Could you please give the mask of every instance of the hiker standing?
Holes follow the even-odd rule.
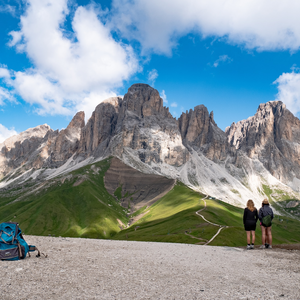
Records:
[[[273,211],[269,205],[269,203],[268,199],[264,199],[262,203],[262,206],[259,211],[258,217],[259,217],[262,233],[262,246],[260,246],[261,249],[268,248],[272,249],[272,232],[271,234],[272,219],[274,218]]]
[[[254,203],[252,200],[248,200],[247,202],[247,206],[244,211],[243,221],[245,230],[247,234],[247,248],[245,249],[254,249],[255,237],[256,223],[258,219],[258,214],[257,210],[254,205]],[[252,243],[250,246],[251,239],[251,235],[252,237]]]

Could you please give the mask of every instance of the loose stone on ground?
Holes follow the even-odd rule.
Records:
[[[48,254],[48,258],[38,258],[34,256],[18,261],[0,261],[1,279],[1,298],[6,300],[15,299],[300,299],[299,283],[300,279],[300,250],[284,250],[280,249],[247,251],[241,248],[203,246],[182,244],[100,240],[72,238],[25,236],[28,243],[33,244]]]

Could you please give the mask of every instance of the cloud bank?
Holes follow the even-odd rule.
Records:
[[[200,0],[150,0],[113,0],[114,16],[111,23],[117,20],[114,25],[124,37],[133,40],[138,40],[143,48],[142,53],[155,53],[167,55],[171,55],[174,47],[176,47],[179,39],[189,33],[199,34],[203,38],[214,37],[228,43],[259,51],[277,51],[288,50],[292,52],[298,51],[300,47],[300,20],[299,16],[300,2],[292,0],[281,1],[277,0],[270,1],[266,0],[212,0],[208,1]],[[278,86],[278,92],[277,99],[285,102],[288,108],[294,113],[300,112],[300,74],[292,72],[293,73],[283,73],[275,82]],[[218,67],[221,63],[233,61],[226,54],[218,58],[211,66]]]
[[[92,6],[85,7],[79,6],[71,17],[72,32],[68,32],[63,26],[69,16],[67,0],[29,0],[27,9],[20,22],[20,30],[11,32],[12,39],[8,45],[16,47],[17,51],[24,51],[33,63],[33,67],[22,72],[14,72],[10,79],[5,81],[27,102],[36,106],[38,114],[55,114],[70,115],[79,110],[85,110],[89,115],[97,104],[107,97],[114,96],[116,88],[121,87],[124,81],[130,78],[139,68],[139,63],[131,47],[115,40],[112,36],[110,29],[100,20],[99,9]]]
[[[209,1],[199,0],[150,0],[113,0],[111,11],[105,12],[94,5],[75,7],[75,11],[69,12],[68,0],[27,0],[25,13],[20,17],[20,29],[10,33],[11,39],[8,45],[15,48],[18,52],[25,52],[32,63],[32,68],[17,72],[0,67],[0,76],[7,86],[0,86],[0,104],[14,99],[14,93],[19,95],[23,100],[32,105],[38,114],[51,114],[72,115],[79,110],[84,110],[89,117],[95,106],[105,98],[116,95],[116,90],[122,86],[124,81],[131,79],[141,68],[139,54],[144,55],[156,53],[166,55],[172,55],[172,51],[182,36],[192,32],[204,38],[210,36],[232,44],[260,51],[269,50],[273,51],[282,50],[298,51],[300,46],[300,19],[298,15],[300,8],[300,2],[292,0],[281,1],[253,0],[213,0]],[[298,76],[295,72],[282,74],[277,80],[278,88],[278,97],[285,102],[293,103],[293,110],[300,110],[295,103],[298,96],[294,82],[298,80]],[[149,74],[148,80],[153,85],[159,73],[154,68]],[[221,56],[212,66],[217,67],[222,62],[230,62],[229,57]],[[0,10],[12,13],[15,8],[1,5]],[[128,43],[136,44],[135,40],[139,42],[141,47],[132,48]],[[129,40],[127,44],[122,43],[121,37]],[[168,102],[164,93],[164,103]],[[72,26],[65,26],[69,21]]]
[[[288,0],[284,1],[278,0],[269,1],[265,0],[212,0],[208,1],[200,0],[150,0],[113,0],[115,26],[129,39],[137,39],[142,45],[145,52],[150,51],[170,55],[179,38],[190,32],[199,33],[202,37],[213,36],[225,39],[227,42],[244,46],[249,49],[266,50],[298,50],[300,46],[300,21],[299,17],[300,1]]]

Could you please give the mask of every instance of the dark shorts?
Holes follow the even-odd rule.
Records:
[[[270,226],[266,226],[261,222],[260,221],[260,226],[262,226],[266,228],[273,226],[272,225],[272,223]]]
[[[246,221],[244,225],[245,231],[255,231],[256,229],[256,222],[252,222]]]

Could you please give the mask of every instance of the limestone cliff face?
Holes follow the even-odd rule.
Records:
[[[79,148],[79,142],[81,135],[81,131],[85,124],[84,118],[85,116],[84,112],[78,112],[73,118],[69,124],[66,129],[62,130],[56,135],[52,136],[48,133],[47,140],[48,161],[44,164],[50,167],[58,167],[65,163]]]
[[[196,150],[202,152],[208,159],[216,161],[221,160],[225,160],[227,155],[228,145],[226,135],[217,125],[214,120],[212,111],[209,115],[207,108],[203,105],[199,105],[194,108],[194,110],[191,109],[189,112],[183,113],[179,119],[179,130],[180,130],[184,145],[190,146]]]
[[[74,117],[66,129],[59,132],[58,130],[54,131],[46,124],[31,128],[23,132],[4,141],[4,143],[0,144],[0,176],[3,177],[10,172],[22,166],[22,172],[20,169],[20,173],[30,169],[53,168],[61,166],[75,153],[78,148],[81,131],[84,125],[84,112],[79,112]]]
[[[170,115],[168,108],[163,106],[163,100],[159,95],[158,91],[145,84],[135,84],[129,88],[128,93],[123,97],[114,97],[100,103],[96,108],[86,125],[84,121],[84,112],[78,112],[74,117],[66,129],[53,131],[48,125],[37,126],[5,141],[0,147],[0,171],[2,176],[22,166],[20,173],[30,169],[49,168],[57,168],[63,165],[72,156],[80,160],[90,157],[98,158],[110,155],[123,156],[124,151],[130,151],[143,162],[148,164],[155,163],[165,163],[176,166],[184,164],[188,158],[188,150],[183,146],[177,120]]]
[[[79,148],[78,153],[87,156],[99,156],[106,153],[109,143],[114,134],[116,124],[118,117],[119,102],[123,99],[119,97],[114,97],[108,99],[97,106],[91,117],[84,128],[82,128],[80,139]]]
[[[47,156],[42,146],[45,141],[45,136],[49,133],[53,133],[53,132],[48,125],[44,124],[45,125],[40,125],[34,128],[31,128],[23,132],[18,135],[13,136],[3,142],[0,146],[0,165],[1,177],[3,177],[8,173],[13,170],[28,163],[29,164],[28,169],[32,166],[36,166],[38,168],[42,166],[45,156]]]
[[[135,151],[141,161],[150,164],[151,162],[158,163],[164,162],[171,165],[179,166],[186,162],[188,155],[187,149],[183,146],[181,136],[178,127],[178,123],[169,112],[168,108],[164,107],[162,98],[159,95],[158,91],[145,84],[134,84],[128,91],[120,105],[119,114],[115,133],[118,137],[113,144],[114,148],[114,153],[121,156],[125,148],[129,148]],[[118,140],[122,141],[119,144]],[[114,146],[117,143],[117,147]]]
[[[162,115],[169,118],[173,118],[169,112],[167,108],[163,107],[163,99],[159,95],[158,91],[146,84],[134,84],[128,89],[128,93],[124,95],[124,99],[121,104],[121,108],[120,113],[124,116],[125,111],[129,111],[141,118],[147,117],[155,115]]]
[[[0,145],[0,179],[8,174],[12,178],[30,169],[52,169],[44,173],[57,173],[55,168],[67,169],[69,163],[73,166],[85,159],[91,158],[86,162],[113,155],[143,172],[162,174],[174,178],[179,178],[188,184],[196,186],[202,185],[219,188],[220,193],[227,189],[229,197],[234,197],[230,184],[235,186],[234,190],[243,191],[240,182],[245,182],[251,173],[260,178],[268,173],[297,190],[300,186],[300,120],[287,110],[282,102],[270,102],[260,105],[256,114],[252,117],[232,125],[223,132],[214,121],[213,113],[209,113],[205,106],[200,105],[185,113],[177,120],[173,118],[168,109],[163,106],[163,101],[158,92],[147,84],[133,84],[124,97],[109,98],[98,105],[85,126],[84,113],[80,112],[76,114],[66,129],[53,131],[48,125],[37,126],[8,139]],[[253,186],[250,191],[256,191],[261,186]],[[200,172],[206,172],[205,176]]]
[[[86,126],[82,129],[79,148],[78,155],[98,157],[110,155],[116,155],[122,158],[123,152],[127,149],[134,151],[134,155],[137,155],[141,161],[148,164],[165,162],[173,165],[180,166],[187,160],[188,152],[182,144],[181,136],[178,127],[178,122],[170,115],[168,108],[163,107],[163,101],[159,95],[158,91],[145,84],[135,84],[129,88],[128,92],[123,99],[119,97],[111,98],[97,106]]]
[[[295,178],[300,178],[300,122],[286,107],[281,101],[273,101],[265,104],[260,104],[256,113],[254,116],[237,123],[233,123],[230,127],[226,128],[226,132],[229,143],[237,149],[247,154],[251,158],[258,158],[273,176],[286,183],[292,182]]]

